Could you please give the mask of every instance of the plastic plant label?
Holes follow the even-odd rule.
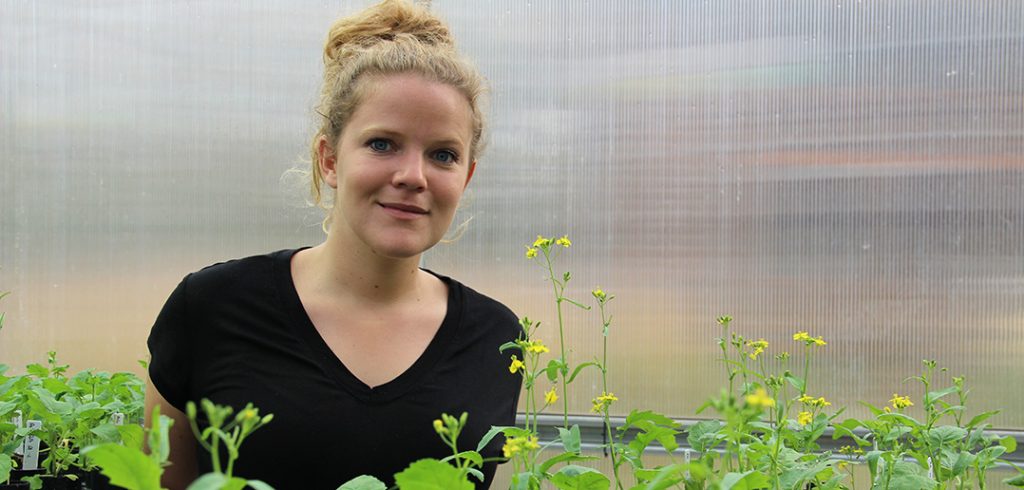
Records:
[[[31,435],[25,438],[22,468],[26,470],[34,470],[38,469],[38,461],[40,441],[37,436]],[[25,427],[32,429],[41,429],[42,425],[41,421],[35,420],[28,420]]]
[[[19,410],[15,410],[11,419],[11,423],[17,428],[22,428],[22,412]],[[19,455],[24,455],[24,445],[25,447],[24,441],[14,449],[14,454]]]
[[[111,415],[111,422],[116,426],[120,426],[124,425],[124,414],[120,412],[116,412]]]

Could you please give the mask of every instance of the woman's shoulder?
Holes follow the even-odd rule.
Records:
[[[519,319],[510,308],[500,301],[465,284],[453,278],[432,272],[448,284],[456,300],[461,302],[461,309],[468,320],[478,324],[482,321],[496,325],[502,325],[510,328],[519,329]]]
[[[187,275],[183,281],[191,292],[201,294],[212,290],[226,293],[240,285],[249,286],[264,284],[276,284],[274,279],[290,262],[291,256],[300,249],[285,249],[267,253],[226,260],[209,265]]]

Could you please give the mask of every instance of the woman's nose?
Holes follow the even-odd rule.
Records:
[[[427,163],[421,153],[410,153],[404,158],[400,159],[393,175],[393,184],[397,187],[406,188],[414,190],[420,190],[425,188],[427,184],[425,174],[425,166]]]

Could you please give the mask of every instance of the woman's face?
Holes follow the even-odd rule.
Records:
[[[376,255],[394,258],[415,257],[436,244],[444,236],[452,221],[461,196],[470,179],[475,162],[471,161],[472,111],[466,97],[450,86],[430,81],[416,74],[398,74],[365,80],[363,99],[346,124],[332,153],[323,140],[320,146],[320,163],[325,182],[337,190],[331,232],[351,247],[364,247]]]

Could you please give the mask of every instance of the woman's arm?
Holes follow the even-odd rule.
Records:
[[[173,423],[169,430],[170,453],[169,458],[171,465],[164,469],[161,484],[170,490],[183,490],[198,477],[198,470],[196,460],[196,452],[197,444],[191,430],[187,416],[164,399],[150,381],[147,386],[145,402],[146,421],[149,425],[149,416],[155,406],[160,406],[160,413],[172,419]]]

